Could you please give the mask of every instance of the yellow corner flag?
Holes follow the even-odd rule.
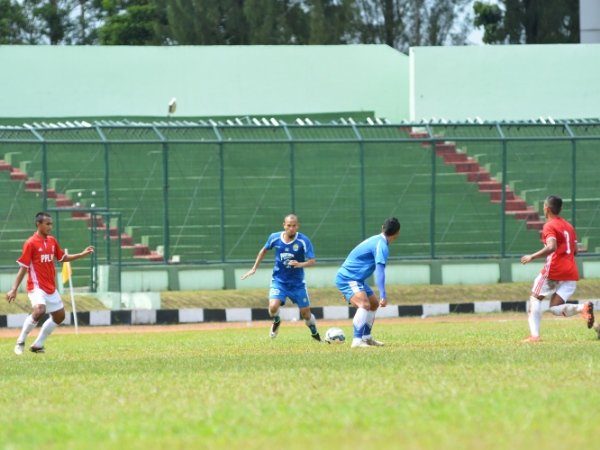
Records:
[[[72,274],[70,262],[63,262],[62,267],[62,279],[63,285],[67,283],[71,277]]]

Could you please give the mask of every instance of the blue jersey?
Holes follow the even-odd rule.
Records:
[[[338,271],[338,274],[350,279],[358,281],[363,281],[373,274],[377,264],[386,264],[389,252],[387,240],[383,233],[371,237],[358,244],[350,253]]]
[[[289,261],[294,260],[300,262],[304,262],[315,257],[312,244],[308,237],[298,232],[293,241],[286,243],[283,240],[284,232],[271,233],[265,244],[264,248],[268,250],[275,248],[275,261],[273,271],[273,279],[282,283],[304,284],[304,268],[296,268],[289,266]]]

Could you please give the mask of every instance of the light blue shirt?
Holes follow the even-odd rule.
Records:
[[[350,253],[338,271],[339,274],[349,279],[359,281],[363,281],[373,274],[377,264],[386,264],[389,252],[387,239],[383,233],[368,238],[356,246]]]

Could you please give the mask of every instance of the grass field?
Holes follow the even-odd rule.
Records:
[[[388,344],[384,348],[350,349],[349,344],[336,346],[312,342],[304,325],[284,323],[276,341],[267,337],[268,324],[263,322],[235,328],[183,331],[106,334],[73,334],[68,328],[49,338],[46,355],[13,355],[14,338],[0,337],[0,447],[6,449],[67,449],[90,448],[125,449],[356,449],[534,449],[594,448],[598,441],[597,412],[600,396],[596,383],[600,372],[600,343],[579,318],[555,319],[545,314],[542,329],[544,342],[532,345],[519,342],[528,333],[525,315],[494,314],[376,322],[375,336]],[[352,331],[349,320],[341,324],[348,337]],[[322,331],[332,323],[320,322]]]
[[[386,287],[390,304],[458,303],[495,300],[510,301],[527,301],[531,287],[531,282],[516,282],[510,283],[471,285],[392,285]],[[258,308],[267,307],[268,286],[262,289],[177,291],[161,292],[161,308],[166,309],[197,308],[231,308],[235,307]],[[312,306],[341,306],[345,304],[336,288],[308,288]],[[573,300],[586,299],[596,299],[600,297],[600,279],[585,279],[579,281]],[[30,303],[25,293],[20,293],[16,301],[10,304],[0,300],[0,314],[30,313]],[[89,311],[106,309],[99,300],[88,295],[77,295],[77,311]],[[69,298],[65,293],[63,301],[67,310],[71,310]]]

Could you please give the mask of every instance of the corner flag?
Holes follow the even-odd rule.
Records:
[[[78,335],[78,327],[76,307],[75,302],[73,289],[72,282],[71,277],[72,279],[72,272],[70,262],[63,262],[62,267],[62,279],[63,285],[68,282],[71,300],[73,317],[76,333]],[[67,251],[65,248],[65,254]]]
[[[62,281],[63,285],[67,283],[70,280],[72,273],[70,262],[64,262],[62,265]]]

